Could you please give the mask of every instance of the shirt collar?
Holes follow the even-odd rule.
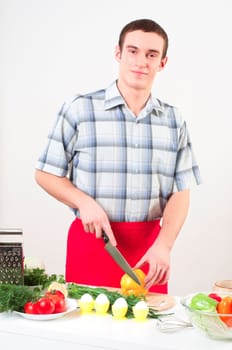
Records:
[[[106,89],[105,94],[105,110],[110,109],[120,105],[124,105],[125,103],[125,102],[119,91],[117,87],[116,81],[115,81]]]
[[[117,87],[116,81],[115,81],[106,89],[105,94],[105,110],[107,110],[121,105],[125,105],[125,102],[119,91]],[[145,107],[146,113],[151,113],[154,109],[156,113],[159,116],[159,112],[163,112],[164,108],[159,100],[155,98],[151,95]]]

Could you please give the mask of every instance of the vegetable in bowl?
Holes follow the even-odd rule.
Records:
[[[181,299],[181,303],[185,308],[189,318],[193,325],[202,332],[211,338],[218,339],[228,340],[232,340],[232,293],[225,293],[221,292],[217,294],[213,292],[202,292],[198,293],[193,293],[186,296]]]

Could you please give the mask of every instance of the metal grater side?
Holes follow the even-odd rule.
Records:
[[[0,229],[0,284],[23,284],[23,253],[22,234],[22,230],[18,229]]]

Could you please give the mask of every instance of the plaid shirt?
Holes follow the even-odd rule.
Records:
[[[76,96],[62,106],[55,124],[48,138],[47,146],[38,161],[37,169],[59,176],[68,176],[74,185],[92,197],[103,207],[111,221],[148,221],[160,218],[170,195],[177,191],[188,189],[193,185],[201,183],[199,170],[195,160],[185,122],[181,117],[177,109],[156,99],[151,97],[144,108],[137,117],[128,109],[114,82],[109,88],[88,94]],[[79,212],[74,209],[75,215],[79,216]]]

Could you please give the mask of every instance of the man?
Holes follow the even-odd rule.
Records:
[[[170,252],[185,220],[189,206],[189,191],[191,186],[201,182],[198,167],[194,158],[185,121],[181,117],[177,109],[151,96],[152,84],[157,73],[163,70],[167,62],[168,37],[165,31],[155,21],[142,19],[127,24],[121,31],[115,55],[119,65],[118,80],[106,89],[74,98],[64,104],[59,114],[44,152],[39,159],[36,172],[36,180],[40,186],[57,199],[72,208],[76,217],[69,230],[67,247],[66,280],[78,283],[119,287],[119,282],[123,272],[103,248],[102,231],[106,232],[112,244],[116,245],[133,267],[145,269],[146,275],[146,287],[153,291],[167,293],[167,284],[170,273]]]

